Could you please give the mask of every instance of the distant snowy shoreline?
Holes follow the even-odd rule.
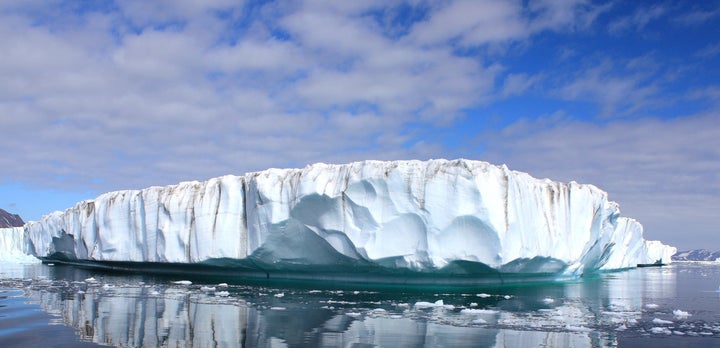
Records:
[[[720,262],[720,251],[711,251],[704,249],[694,249],[692,250],[680,251],[673,255],[672,258],[673,261],[699,261],[716,262]]]

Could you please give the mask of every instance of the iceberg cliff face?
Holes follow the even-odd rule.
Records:
[[[634,220],[621,217],[617,204],[608,200],[605,192],[591,185],[567,184],[533,178],[527,174],[483,162],[463,160],[432,160],[383,162],[369,161],[340,165],[315,164],[302,169],[271,169],[242,176],[226,176],[203,182],[185,182],[177,185],[106,193],[91,201],[84,201],[63,212],[56,212],[24,227],[30,249],[37,256],[96,261],[195,263],[216,259],[250,260],[253,266],[262,269],[302,269],[306,267],[344,267],[348,270],[365,267],[433,272],[439,271],[472,273],[484,267],[507,273],[558,273],[575,275],[594,270],[625,268],[662,259],[668,263],[675,248],[642,239],[642,226]]]
[[[0,228],[0,262],[27,263],[35,263],[40,261],[37,258],[27,253],[26,250],[27,243],[26,243],[24,227],[9,227],[7,228]]]

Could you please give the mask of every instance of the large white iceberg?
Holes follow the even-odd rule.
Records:
[[[607,193],[591,185],[555,182],[487,163],[460,159],[420,161],[366,161],[342,165],[316,164],[300,169],[270,169],[241,176],[225,176],[202,182],[184,182],[176,185],[106,193],[93,200],[84,201],[63,212],[54,212],[39,221],[26,224],[24,231],[30,253],[42,258],[100,262],[123,262],[200,264],[221,260],[238,260],[237,267],[254,268],[269,274],[274,271],[299,272],[365,272],[382,270],[465,276],[492,273],[579,275],[590,271],[627,268],[661,259],[668,263],[676,248],[643,239],[641,225],[635,220],[620,216],[618,205],[608,200]]]
[[[23,227],[11,227],[7,228],[0,228],[0,262],[23,263],[37,263],[40,261],[37,258],[27,253],[27,245],[25,237],[25,232]]]

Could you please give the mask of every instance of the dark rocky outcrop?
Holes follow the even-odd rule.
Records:
[[[15,214],[12,214],[0,208],[0,228],[17,227],[22,227],[24,224],[24,222],[20,216]]]

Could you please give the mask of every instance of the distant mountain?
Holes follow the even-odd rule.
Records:
[[[672,256],[672,261],[715,261],[720,259],[720,251],[711,251],[703,249],[695,249],[697,250],[681,251]]]
[[[22,227],[24,224],[24,222],[19,215],[11,214],[4,210],[0,208],[0,228],[15,227]]]

